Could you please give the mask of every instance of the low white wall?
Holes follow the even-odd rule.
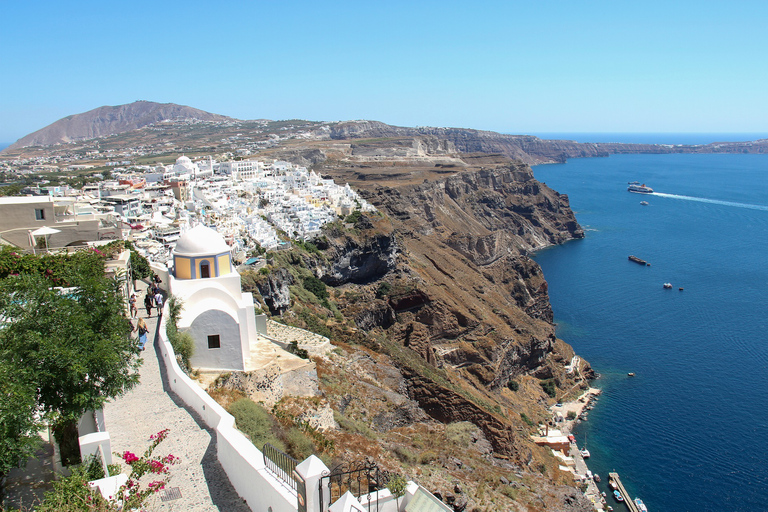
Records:
[[[287,484],[274,477],[265,466],[262,453],[239,431],[234,428],[234,418],[184,373],[178,365],[174,351],[165,334],[168,306],[166,302],[159,328],[160,351],[166,369],[170,388],[192,409],[198,413],[207,426],[215,430],[217,438],[217,456],[231,483],[237,492],[254,512],[295,512],[297,508],[297,495]]]

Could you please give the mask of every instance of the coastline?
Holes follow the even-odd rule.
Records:
[[[574,400],[551,406],[550,411],[552,415],[552,423],[558,427],[564,436],[570,439],[569,455],[574,459],[574,480],[586,483],[585,496],[590,499],[595,506],[595,510],[602,511],[606,509],[607,504],[599,489],[587,464],[586,460],[572,435],[573,427],[582,415],[587,413],[602,392],[599,388],[590,387]],[[573,419],[567,419],[570,412]],[[583,449],[587,450],[586,441]]]

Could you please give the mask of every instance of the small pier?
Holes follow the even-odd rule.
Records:
[[[624,503],[631,512],[639,512],[639,510],[633,499],[629,495],[622,483],[619,476],[617,472],[609,472],[609,482],[611,481],[615,482],[617,486],[619,491],[624,499]]]

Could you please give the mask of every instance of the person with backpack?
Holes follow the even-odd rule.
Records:
[[[149,290],[148,290],[144,300],[144,304],[147,312],[147,316],[151,318],[152,307],[153,309],[154,304],[152,296]]]
[[[144,350],[147,340],[148,326],[143,318],[139,318],[137,328],[139,336],[140,350]]]

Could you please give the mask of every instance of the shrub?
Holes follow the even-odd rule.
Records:
[[[315,447],[311,439],[303,432],[297,428],[293,427],[288,429],[283,436],[285,443],[287,453],[296,459],[302,461],[314,453]]]
[[[540,385],[546,394],[552,398],[556,397],[556,389],[554,381],[551,378],[546,380],[540,381]]]
[[[268,443],[283,451],[287,450],[284,444],[274,433],[274,429],[276,425],[275,421],[272,417],[264,408],[247,398],[243,398],[234,402],[230,407],[229,411],[235,418],[237,428],[249,437],[251,441],[257,448],[262,449],[264,444]]]
[[[385,297],[390,293],[392,289],[392,285],[385,281],[384,281],[379,284],[376,294],[376,299],[381,299]]]
[[[470,422],[464,421],[462,422],[456,422],[446,425],[445,430],[446,438],[450,441],[461,447],[467,447],[472,441],[472,435],[478,428]]]
[[[288,352],[294,354],[303,359],[309,359],[309,355],[307,350],[303,349],[298,346],[298,342],[294,340],[289,343]]]
[[[576,412],[574,411],[569,411],[567,414],[567,419],[570,420],[575,420],[577,416]]]
[[[428,451],[422,452],[419,456],[419,463],[423,465],[431,464],[437,460],[439,456],[435,452],[431,450],[426,450]]]
[[[346,217],[345,221],[346,223],[355,224],[359,221],[362,215],[361,211],[360,210],[356,210]]]
[[[511,391],[515,392],[519,390],[519,384],[517,381],[511,380],[507,383],[507,386]]]
[[[413,464],[417,461],[417,456],[413,451],[408,448],[404,446],[399,445],[394,448],[394,453],[399,460],[404,463]]]
[[[191,369],[190,360],[194,353],[194,340],[191,334],[187,332],[179,332],[176,327],[172,322],[168,322],[166,326],[166,334],[175,354],[180,358],[182,365],[187,372]]]
[[[521,413],[520,415],[522,420],[528,425],[532,427],[533,426],[535,425],[533,421],[524,413]]]
[[[311,292],[319,299],[327,299],[329,295],[327,289],[326,284],[316,277],[314,276],[308,276],[303,279],[303,285],[306,290]]]

